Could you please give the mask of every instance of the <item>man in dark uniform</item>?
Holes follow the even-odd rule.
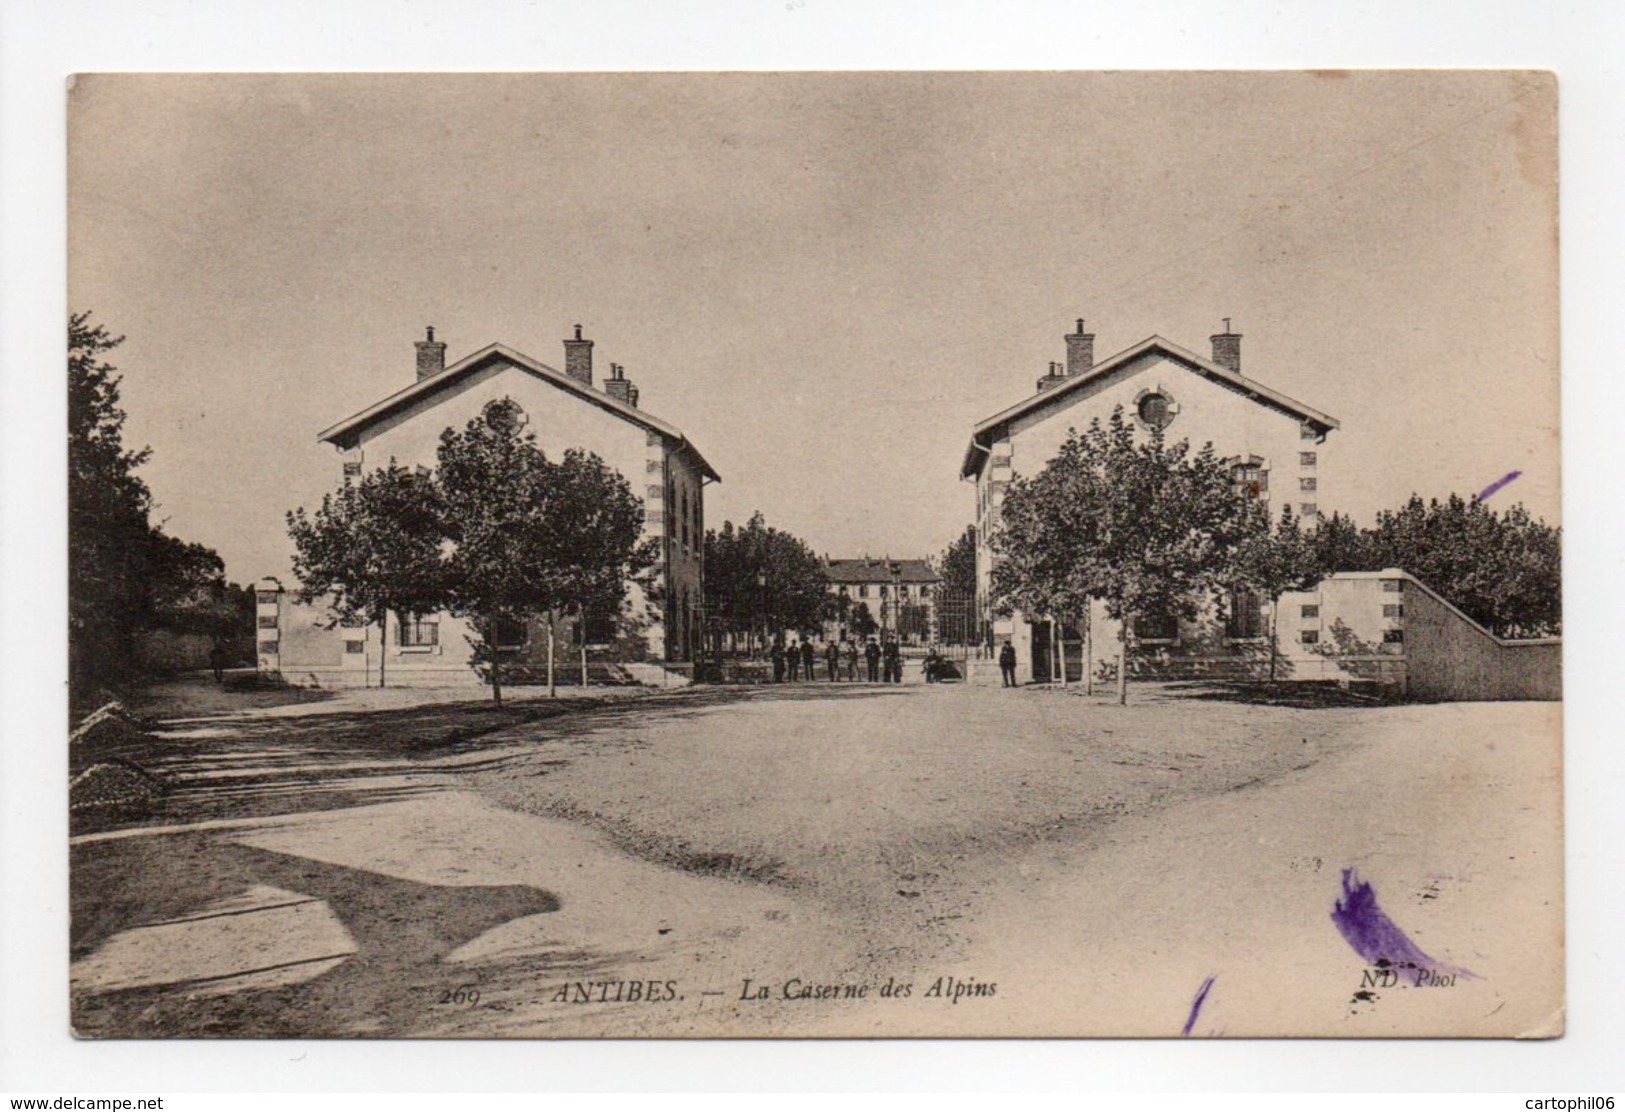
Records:
[[[1010,641],[1006,640],[999,653],[999,661],[1004,687],[1017,687],[1016,674],[1016,653]]]
[[[888,639],[884,649],[886,678],[887,682],[897,683],[901,682],[902,661],[900,651],[900,647],[895,639]]]
[[[824,654],[829,675],[829,681],[834,682],[839,679],[840,659],[840,649],[838,643],[832,639],[826,639]]]
[[[870,638],[865,648],[865,657],[867,665],[867,678],[870,683],[879,682],[879,665],[881,657],[881,651],[874,639]]]
[[[806,681],[814,681],[816,678],[814,669],[816,656],[815,650],[810,638],[804,636],[801,646],[801,655]]]
[[[785,676],[786,658],[784,646],[781,640],[775,637],[770,654],[773,670],[773,682],[780,683],[784,681]]]
[[[799,645],[793,640],[786,645],[786,658],[788,673],[788,681],[793,683],[799,680],[799,668],[801,656]]]

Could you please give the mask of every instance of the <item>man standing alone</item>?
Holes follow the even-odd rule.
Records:
[[[840,649],[838,643],[831,639],[827,639],[824,654],[828,670],[830,682],[834,682],[839,679],[840,659]]]
[[[881,657],[881,650],[872,637],[865,646],[865,655],[867,666],[867,676],[869,683],[879,682],[879,665]]]
[[[999,655],[999,662],[1004,687],[1017,687],[1016,674],[1016,654],[1011,642],[1007,640],[1001,649]]]
[[[816,679],[814,669],[816,654],[810,638],[804,636],[801,646],[801,654],[806,680],[810,682]]]
[[[788,673],[788,682],[794,683],[798,681],[799,675],[800,652],[798,644],[792,639],[786,646],[786,658]]]

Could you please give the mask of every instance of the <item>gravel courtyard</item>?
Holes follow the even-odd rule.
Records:
[[[686,1036],[984,1034],[988,1035],[1551,1034],[1561,1029],[1560,707],[1556,704],[1300,705],[1221,688],[1139,687],[1127,708],[1071,691],[911,685],[680,692],[585,704],[559,717],[521,708],[470,730],[393,711],[333,714],[309,707],[177,725],[169,742],[178,803],[161,822],[77,838],[73,853],[75,1025],[82,1035]],[[1422,950],[1469,973],[1450,986],[1377,987],[1330,917],[1348,867],[1371,885],[1385,912]]]

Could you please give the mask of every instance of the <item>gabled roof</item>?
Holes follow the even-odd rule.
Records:
[[[317,440],[346,448],[353,447],[365,430],[382,420],[441,391],[494,362],[503,361],[646,430],[656,432],[677,442],[680,448],[690,453],[703,474],[714,482],[721,478],[679,429],[639,408],[630,405],[499,343],[493,343],[439,372],[422,379],[320,433]]]
[[[961,478],[971,477],[980,471],[982,457],[988,454],[991,444],[1002,436],[1002,430],[1015,420],[1032,412],[1050,406],[1088,383],[1095,382],[1147,354],[1159,353],[1195,373],[1214,380],[1249,397],[1253,400],[1313,426],[1322,434],[1341,426],[1337,420],[1223,366],[1204,358],[1157,335],[1153,336],[1097,364],[1087,372],[1062,380],[1059,384],[1037,393],[976,425],[961,470]]]
[[[941,580],[941,576],[924,559],[882,559],[861,558],[857,559],[833,559],[826,562],[826,576],[834,584],[890,583],[894,580],[893,567],[897,570],[896,579],[901,582],[914,583],[934,583]]]

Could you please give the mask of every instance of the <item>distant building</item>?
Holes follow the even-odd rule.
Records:
[[[690,662],[700,646],[703,617],[704,487],[720,477],[680,430],[639,407],[639,390],[615,363],[601,389],[594,384],[592,344],[577,327],[565,347],[563,372],[500,344],[493,343],[446,367],[445,346],[431,330],[416,345],[416,378],[412,384],[318,434],[341,453],[340,477],[353,477],[390,461],[425,470],[433,468],[441,432],[473,421],[488,402],[507,397],[519,404],[540,446],[553,454],[572,447],[593,452],[626,478],[645,503],[645,537],[659,541],[658,606],[634,585],[622,614],[599,614],[555,629],[555,644],[570,654],[585,646],[616,660]],[[473,681],[467,623],[448,614],[421,615],[402,621],[392,614],[381,645],[377,626],[341,628],[321,606],[298,607],[275,580],[260,584],[258,657],[261,670],[278,673],[292,682],[357,685],[377,682],[380,659],[391,684]],[[498,632],[507,665],[545,667],[547,648],[546,625],[539,616]]]
[[[866,607],[883,636],[897,636],[904,644],[917,645],[928,643],[936,638],[937,592],[942,579],[926,559],[859,558],[826,560],[825,572],[837,599],[837,616],[825,623],[825,636],[839,640],[851,635],[855,637],[853,618],[860,604]]]

